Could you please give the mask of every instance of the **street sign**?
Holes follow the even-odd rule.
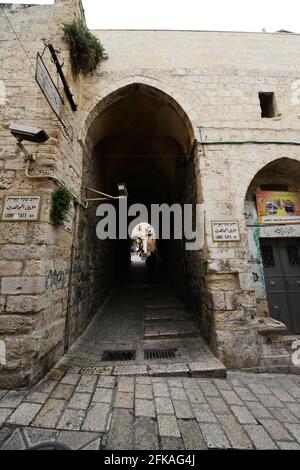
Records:
[[[4,206],[2,217],[2,221],[34,221],[38,220],[39,214],[40,200],[40,196],[19,196],[6,196]]]
[[[56,115],[60,120],[60,115],[62,108],[64,104],[63,100],[56,86],[55,85],[51,76],[42,59],[41,55],[38,52],[37,56],[36,71],[36,80],[40,88],[51,107]]]
[[[239,226],[238,221],[213,221],[212,224],[212,229],[213,241],[218,242],[226,242],[239,241],[240,239]]]

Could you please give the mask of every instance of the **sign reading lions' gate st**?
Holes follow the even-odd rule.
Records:
[[[34,221],[38,220],[40,203],[40,196],[6,196],[4,206],[2,217],[2,221]]]

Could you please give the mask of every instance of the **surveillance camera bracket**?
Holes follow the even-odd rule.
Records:
[[[16,145],[21,151],[24,155],[25,156],[24,159],[25,162],[35,161],[36,159],[36,155],[29,153],[22,143],[22,142],[23,141],[19,140]]]

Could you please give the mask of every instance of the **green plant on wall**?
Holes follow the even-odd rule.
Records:
[[[52,207],[50,216],[52,221],[55,226],[59,226],[63,224],[70,209],[70,205],[72,197],[70,193],[69,193],[65,188],[61,187],[57,189],[52,193]]]
[[[89,31],[89,30],[83,20],[76,20],[69,24],[64,24],[64,33],[63,40],[69,44],[72,64],[73,68],[76,73],[80,73],[87,74],[95,70],[102,60],[108,59],[108,57],[103,46],[97,37]]]

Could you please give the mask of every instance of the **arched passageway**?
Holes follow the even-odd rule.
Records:
[[[245,200],[245,209],[249,249],[249,259],[252,268],[257,301],[258,310],[261,316],[269,316],[283,323],[290,334],[300,334],[300,316],[299,312],[300,296],[300,178],[300,162],[289,158],[283,158],[271,162],[261,169],[256,175],[249,186]]]
[[[179,113],[170,97],[159,91],[141,84],[134,84],[121,90],[111,98],[111,102],[99,115],[93,123],[90,133],[93,137],[94,150],[86,169],[86,186],[91,185],[102,187],[108,194],[115,194],[118,182],[125,182],[128,192],[128,206],[138,203],[143,204],[150,210],[151,204],[170,204],[177,203],[181,204],[187,200],[186,190],[187,168],[191,155],[193,140],[185,119]],[[165,268],[177,275],[177,280],[172,279],[178,283],[182,277],[179,268],[183,257],[181,243],[177,243],[176,249],[168,250],[170,243],[164,243],[165,247],[161,251],[161,258]],[[118,241],[114,246],[114,273],[117,277],[126,270],[128,261],[128,241]],[[178,266],[176,270],[170,267],[174,265]]]
[[[149,261],[145,270],[137,263],[131,263],[131,233],[113,240],[99,240],[96,235],[96,227],[99,219],[95,213],[100,202],[91,202],[86,210],[80,209],[78,221],[77,251],[74,264],[73,291],[78,300],[73,302],[69,331],[70,343],[95,315],[114,284],[115,289],[106,306],[96,315],[89,338],[81,352],[96,351],[103,360],[103,347],[141,348],[141,341],[169,339],[182,341],[176,348],[182,351],[191,344],[195,355],[208,350],[200,338],[199,319],[192,312],[187,302],[189,295],[189,268],[194,253],[186,254],[184,239],[177,239],[171,227],[169,239],[162,240],[155,227],[155,257],[153,270],[153,259]],[[87,196],[87,188],[93,188],[110,195],[117,194],[118,183],[125,183],[129,197],[120,203],[130,207],[134,204],[143,204],[150,214],[153,204],[179,205],[190,204],[194,206],[202,200],[196,178],[195,159],[193,149],[195,140],[190,123],[184,112],[172,98],[156,89],[140,84],[132,84],[106,98],[89,130],[85,152],[82,189],[83,197]],[[118,201],[110,202],[114,204],[117,217],[117,235],[120,228],[119,220],[121,208]],[[128,224],[133,223],[134,216],[128,217]],[[195,284],[195,270],[192,278]]]

